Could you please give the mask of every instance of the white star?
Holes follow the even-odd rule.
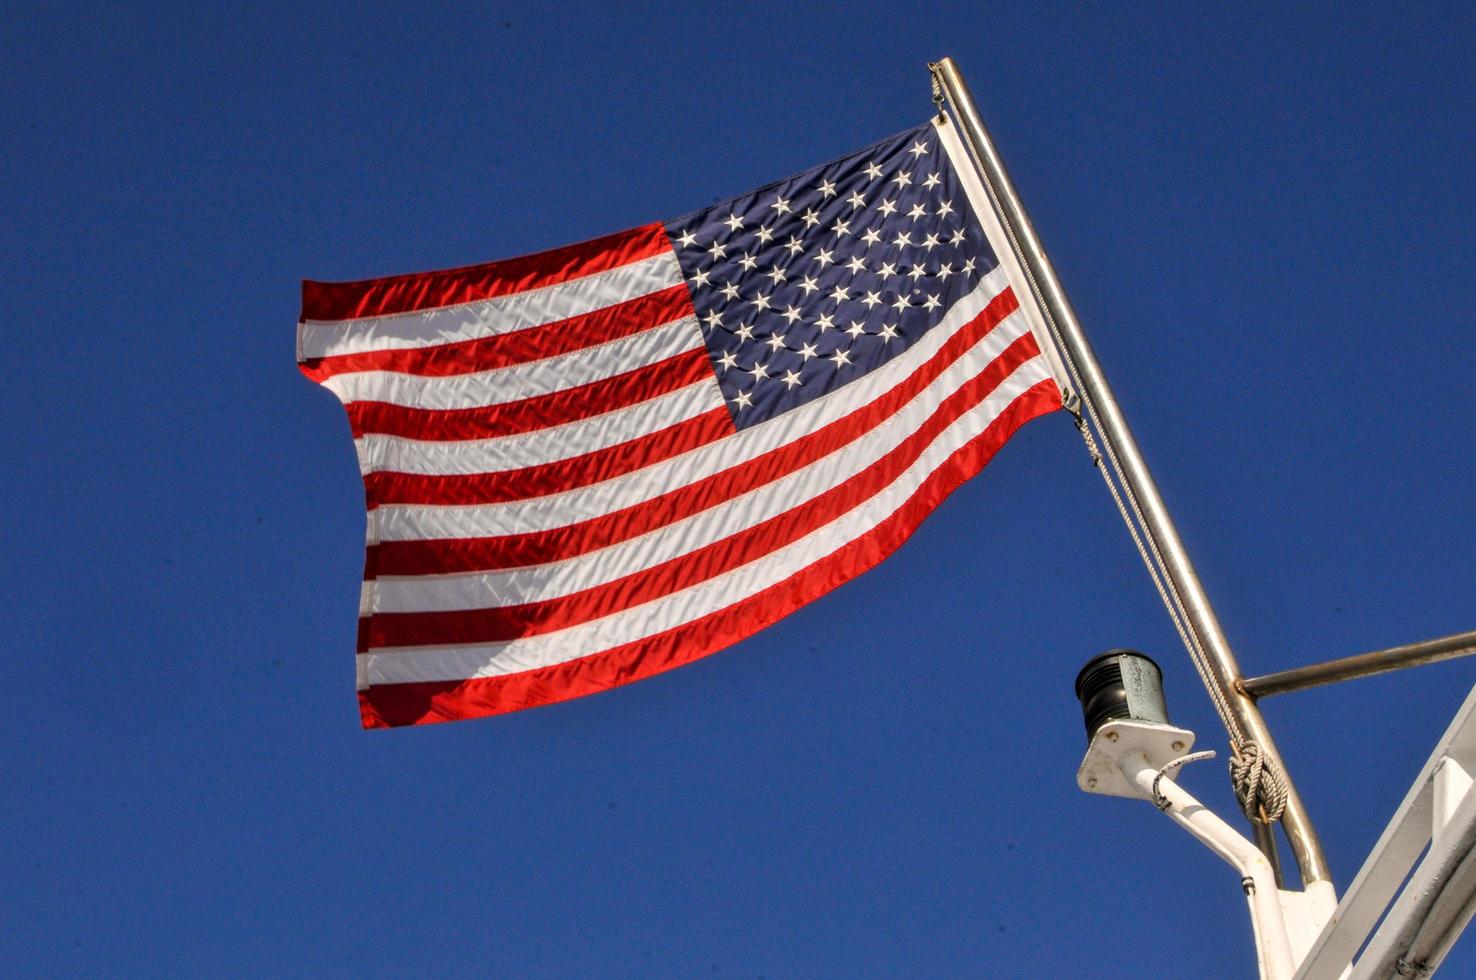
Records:
[[[891,305],[900,312],[907,310],[911,306],[905,296],[899,295],[896,300]]]
[[[907,233],[901,231],[893,241],[894,246],[901,247],[906,247],[912,244],[910,237]]]
[[[718,359],[718,366],[725,371],[736,365],[736,357],[734,353],[729,351],[724,351]]]
[[[819,191],[823,198],[827,199],[837,193],[835,184],[823,178],[820,184]]]
[[[921,246],[930,252],[932,248],[939,244],[938,238],[936,234],[928,234]]]
[[[965,263],[961,271],[966,274],[970,274],[974,272],[975,268],[975,258],[970,257]]]
[[[947,199],[940,202],[937,213],[937,216],[941,218],[945,217],[952,212],[952,208],[951,204]]]
[[[683,247],[690,247],[695,243],[696,237],[689,228],[678,237],[679,244]]]
[[[829,314],[820,314],[816,320],[816,325],[822,330],[834,328],[834,322],[833,317]]]
[[[842,285],[838,285],[830,292],[830,298],[838,302],[848,299],[848,292]]]
[[[867,243],[868,246],[876,243],[880,240],[880,233],[875,229],[870,229],[861,236],[863,241]]]
[[[767,311],[770,307],[770,296],[763,294],[756,294],[752,301],[751,301],[756,308]]]
[[[768,377],[767,371],[764,365],[756,361],[754,367],[747,372],[751,374],[755,381]]]
[[[767,274],[772,280],[776,286],[779,282],[784,281],[787,277],[784,269],[775,264],[771,268]]]
[[[923,187],[930,189],[942,182],[937,173],[931,173],[923,183]]]
[[[729,217],[722,222],[728,225],[730,231],[736,232],[743,227],[743,220],[731,212]]]
[[[729,283],[721,287],[720,291],[728,301],[734,300],[739,298],[739,291],[736,285]]]
[[[761,227],[755,232],[761,244],[767,244],[774,236],[770,229],[766,226],[759,226]]]
[[[832,357],[828,358],[834,363],[837,369],[842,367],[851,363],[845,350],[837,349]]]
[[[909,212],[909,215],[914,221],[918,218],[923,217],[926,213],[924,206],[920,202],[912,207]]]
[[[878,272],[878,275],[885,277],[896,275],[896,267],[893,263],[887,262],[889,263],[883,263]]]
[[[784,347],[785,341],[785,337],[781,334],[773,333],[766,342],[772,349],[776,351]]]
[[[801,240],[796,236],[791,236],[790,241],[784,245],[784,248],[790,251],[792,255],[804,250],[804,246]]]
[[[714,241],[708,251],[711,256],[714,260],[725,257],[726,253],[724,246],[721,243]]]
[[[853,210],[864,207],[865,203],[865,198],[858,192],[853,193],[847,200],[851,205]]]
[[[862,321],[855,321],[844,331],[854,339],[866,333]]]
[[[892,180],[892,182],[896,183],[899,189],[908,185],[911,183],[911,175],[904,171],[899,170]]]
[[[802,361],[806,362],[812,357],[816,356],[817,352],[816,348],[813,344],[805,343],[797,353],[802,357]]]
[[[951,269],[951,264],[942,264],[936,275],[940,282],[946,281],[947,278],[955,272]]]
[[[894,339],[899,335],[895,325],[891,324],[884,324],[879,333],[879,334],[886,342]]]
[[[878,292],[874,291],[867,291],[866,296],[860,301],[871,310],[882,302]]]
[[[694,275],[690,277],[690,281],[695,285],[705,286],[710,285],[710,281],[707,272],[699,269]]]
[[[919,139],[908,151],[918,158],[928,152],[927,144]]]
[[[865,270],[865,264],[860,256],[856,256],[844,265],[854,274],[859,273]]]
[[[950,243],[956,245],[961,244],[965,238],[965,230],[961,228],[956,230],[952,236],[950,236]]]
[[[820,219],[818,213],[814,208],[809,208],[801,218],[807,228],[819,223]]]
[[[740,340],[747,341],[753,339],[753,325],[740,323],[739,328],[734,333]]]
[[[739,409],[744,408],[751,407],[751,397],[748,392],[738,391],[736,395],[732,400]]]
[[[925,269],[923,265],[914,265],[911,271],[907,273],[916,283],[916,280],[926,275]]]
[[[832,233],[838,236],[850,234],[849,221],[838,219],[832,227]]]
[[[806,275],[802,279],[798,287],[803,290],[806,296],[818,288],[818,281],[810,276]]]
[[[722,320],[720,315],[715,310],[705,315],[704,320],[710,328],[718,328],[722,326]]]
[[[936,308],[942,304],[936,295],[929,295],[923,304],[925,309],[930,311]]]
[[[897,206],[894,201],[884,201],[879,207],[879,209],[884,216],[891,216],[896,210]]]
[[[829,264],[834,262],[832,250],[821,249],[814,260],[821,265],[822,270]]]
[[[798,373],[790,370],[780,379],[785,385],[791,389],[802,383]]]
[[[802,318],[802,314],[799,308],[791,304],[787,310],[780,315],[790,323],[791,325]]]
[[[738,264],[746,270],[750,271],[757,266],[757,260],[748,253],[743,253],[738,260]]]
[[[874,179],[881,176],[883,172],[882,168],[871,161],[868,164],[864,171],[869,178]]]
[[[783,198],[782,196],[776,195],[776,201],[769,206],[779,214],[791,213],[790,203],[788,199]]]

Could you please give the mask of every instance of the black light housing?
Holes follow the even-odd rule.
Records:
[[[1162,672],[1153,660],[1140,652],[1128,649],[1116,649],[1095,657],[1082,668],[1075,682],[1076,694],[1081,703],[1089,743],[1102,725],[1111,720],[1123,719],[1168,725],[1169,721],[1162,686]]]

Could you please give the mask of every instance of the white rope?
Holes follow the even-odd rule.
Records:
[[[1272,766],[1257,742],[1246,742],[1229,761],[1229,770],[1235,794],[1247,818],[1268,824],[1280,818],[1286,806],[1287,789],[1283,778],[1278,770]]]

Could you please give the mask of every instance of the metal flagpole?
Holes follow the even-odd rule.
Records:
[[[1161,566],[1173,599],[1171,615],[1177,606],[1189,635],[1184,638],[1226,723],[1234,749],[1253,742],[1281,773],[1287,796],[1281,819],[1305,884],[1330,881],[1320,842],[1282,762],[1256,702],[1240,689],[1241,670],[1116,399],[1019,198],[962,77],[950,57],[930,66],[949,100],[1016,251],[1053,326],[1053,332],[1079,384],[1082,397],[1142,525],[1142,531]]]

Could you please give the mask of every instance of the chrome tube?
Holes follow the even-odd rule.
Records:
[[[1476,654],[1476,630],[1421,642],[1385,649],[1242,680],[1241,686],[1251,698],[1260,698],[1356,678],[1370,676]]]
[[[1238,688],[1242,673],[1116,399],[1019,198],[966,85],[951,58],[945,58],[935,67],[935,77],[939,80],[1000,212],[999,216],[1018,243],[1018,258],[1034,277],[1039,299],[1057,324],[1060,343],[1079,372],[1083,399],[1089,399],[1101,419],[1101,438],[1110,444],[1121,463],[1123,479],[1144,511],[1145,530],[1163,556],[1166,574],[1182,600],[1190,623],[1202,639],[1209,668],[1229,702],[1230,711],[1248,738],[1256,742],[1276,761],[1286,781],[1288,796],[1282,822],[1305,884],[1330,878],[1318,838],[1255,701]]]

